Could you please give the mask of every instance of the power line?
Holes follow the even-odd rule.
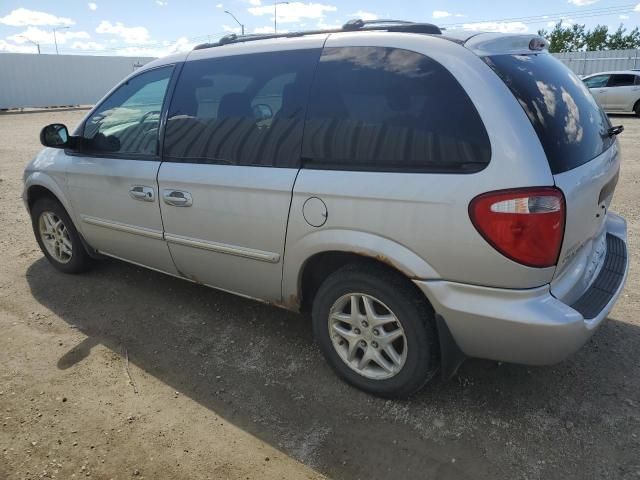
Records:
[[[556,19],[560,19],[569,17],[574,18],[588,18],[598,16],[611,15],[627,13],[634,11],[636,4],[621,5],[589,9],[578,11],[567,11],[558,13],[519,17],[510,17],[495,19],[483,20],[467,22],[461,22],[446,24],[442,24],[443,27],[450,27],[461,26],[469,24],[508,22],[518,22],[526,24],[539,23]]]

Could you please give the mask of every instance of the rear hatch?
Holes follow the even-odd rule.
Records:
[[[566,224],[563,242],[551,290],[554,295],[570,305],[589,287],[601,267],[606,251],[605,225],[607,213],[617,181],[620,161],[615,137],[609,134],[611,123],[582,81],[563,64],[545,51],[537,53],[489,55],[483,59],[502,79],[517,99],[530,120],[544,149],[556,186],[563,192],[566,203]]]

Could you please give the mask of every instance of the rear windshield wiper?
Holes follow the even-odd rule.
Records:
[[[618,125],[620,126],[614,126],[608,129],[608,132],[607,132],[610,138],[611,137],[616,136],[620,134],[624,131],[624,126],[622,125]]]

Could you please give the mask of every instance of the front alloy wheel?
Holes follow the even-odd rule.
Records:
[[[41,240],[47,251],[55,260],[62,264],[67,264],[71,259],[73,255],[73,247],[69,232],[62,219],[54,213],[50,211],[45,211],[40,214],[38,225]]]

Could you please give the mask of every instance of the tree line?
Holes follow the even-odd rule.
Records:
[[[598,25],[592,29],[586,29],[585,25],[574,24],[565,27],[560,20],[550,32],[543,29],[538,31],[539,35],[544,37],[550,41],[549,50],[552,53],[583,51],[613,50],[626,49],[635,49],[640,48],[640,31],[637,26],[630,32],[621,24],[616,31],[610,32],[608,27],[604,25]]]

